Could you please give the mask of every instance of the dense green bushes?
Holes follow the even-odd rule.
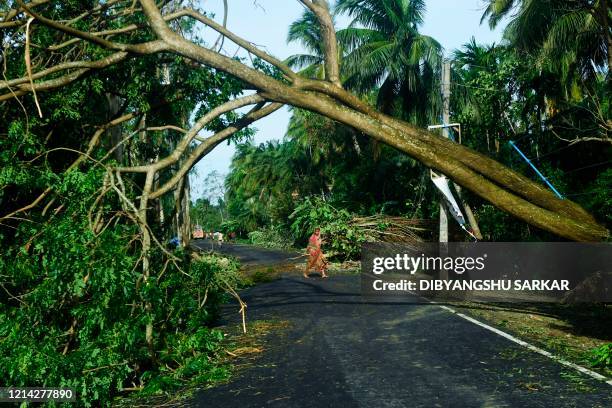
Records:
[[[104,70],[92,70],[74,82],[60,88],[39,93],[36,105],[31,93],[3,101],[0,106],[0,384],[16,386],[63,386],[76,388],[78,405],[106,405],[121,389],[140,389],[150,394],[195,381],[224,377],[226,373],[216,366],[214,357],[221,335],[209,327],[228,286],[238,285],[237,267],[232,261],[211,257],[192,259],[189,253],[163,248],[163,240],[176,235],[181,223],[186,224],[184,212],[175,205],[174,190],[157,200],[148,200],[145,211],[137,212],[146,179],[139,174],[116,174],[112,167],[142,165],[167,156],[182,137],[174,128],[189,128],[192,114],[205,112],[244,92],[242,83],[215,70],[195,69],[182,59],[168,54],[131,57]],[[56,21],[73,21],[75,28],[86,31],[112,30],[133,24],[143,26],[143,15],[122,12],[124,4],[96,1],[68,0],[37,5],[37,12]],[[96,61],[110,52],[82,40],[58,52],[50,48],[71,38],[34,21],[30,28],[32,72],[40,72],[65,60]],[[1,56],[6,80],[25,75],[23,25],[9,26],[0,31],[5,45]],[[117,42],[142,43],[155,37],[145,28],[112,36]],[[206,129],[213,132],[238,119],[234,113],[212,121]],[[193,21],[182,20],[174,26],[187,36],[194,35]],[[176,167],[158,173],[157,186],[176,174]],[[10,11],[17,3],[0,1],[0,15]],[[55,80],[71,71],[59,71],[44,79]],[[108,123],[122,117],[129,118],[116,127]],[[114,174],[116,185],[111,188],[108,174]],[[148,236],[153,237],[149,251],[144,243]],[[101,14],[87,12],[97,6]],[[147,325],[153,330],[147,342]],[[169,76],[173,85],[166,84],[165,75]],[[18,14],[17,20],[24,21],[25,14]],[[119,189],[126,198],[119,202]],[[145,275],[143,264],[151,265]],[[70,166],[78,159],[82,160],[78,166]],[[147,226],[137,220],[146,218]],[[245,130],[236,137],[250,134]]]
[[[174,254],[183,260],[171,263],[158,247],[150,253],[154,271],[146,283],[140,271],[139,233],[136,227],[127,222],[113,223],[96,237],[88,225],[87,211],[95,197],[99,172],[91,171],[87,173],[73,172],[57,181],[55,186],[61,197],[50,210],[53,216],[40,222],[21,223],[13,236],[0,235],[3,256],[0,260],[0,273],[3,283],[0,311],[0,383],[21,386],[73,387],[80,405],[105,405],[120,389],[137,387],[151,394],[193,381],[206,381],[227,375],[212,359],[222,337],[220,333],[207,328],[228,286],[235,287],[239,282],[237,265],[228,259],[209,256],[193,260],[180,251]],[[149,318],[154,322],[154,350],[149,350],[145,340],[145,326]],[[144,307],[148,302],[152,306],[149,314]]]
[[[295,210],[290,217],[292,222],[291,227],[292,231],[300,243],[304,243],[317,227],[321,228],[321,233],[324,237],[324,245],[330,251],[332,255],[339,255],[345,258],[356,258],[360,256],[362,243],[366,241],[365,234],[358,228],[351,224],[352,214],[344,209],[337,209],[328,202],[319,197],[308,197],[298,204]]]
[[[606,368],[612,370],[612,343],[608,343],[601,346],[592,350],[591,353],[590,358],[592,366],[597,367]]]
[[[249,242],[254,245],[266,247],[268,248],[285,249],[292,248],[293,240],[287,233],[277,226],[278,227],[271,227],[253,231],[248,233]]]

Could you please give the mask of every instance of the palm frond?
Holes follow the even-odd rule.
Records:
[[[313,55],[305,54],[297,54],[291,56],[284,61],[290,67],[294,69],[300,69],[314,65],[323,64],[323,57]]]
[[[349,52],[367,43],[380,41],[385,39],[384,35],[380,32],[372,29],[364,28],[348,27],[337,32],[338,41],[342,46],[345,51]]]
[[[489,0],[487,6],[484,11],[480,21],[481,24],[488,19],[490,28],[492,29],[496,28],[500,21],[509,14],[516,5],[517,0]]]

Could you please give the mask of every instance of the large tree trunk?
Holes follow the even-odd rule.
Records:
[[[485,156],[464,146],[457,144],[405,123],[378,113],[367,115],[330,101],[308,95],[288,96],[283,102],[311,110],[355,128],[374,138],[410,155],[424,164],[447,175],[460,185],[468,189],[503,210],[535,226],[573,240],[582,241],[596,241],[608,238],[608,231],[596,223],[594,219],[578,205],[568,200],[560,200],[544,187]]]
[[[382,114],[341,88],[330,83],[300,79],[291,87],[245,66],[239,62],[220,55],[191,43],[168,31],[163,31],[171,48],[177,53],[233,75],[252,85],[266,99],[287,104],[312,111],[352,127],[415,158],[427,166],[446,175],[462,186],[501,209],[532,225],[571,240],[582,241],[598,241],[609,237],[607,229],[598,224],[584,209],[569,200],[561,200],[543,186],[519,174],[490,158],[468,148],[401,121]]]

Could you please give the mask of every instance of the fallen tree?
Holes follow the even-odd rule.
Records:
[[[256,93],[235,99],[212,110],[197,120],[192,128],[183,132],[184,136],[170,155],[147,165],[114,168],[109,176],[110,181],[124,173],[143,173],[146,177],[139,205],[130,205],[140,224],[146,229],[146,209],[149,202],[174,189],[192,167],[217,145],[248,125],[278,109],[285,104],[309,110],[354,128],[413,157],[429,167],[447,175],[460,185],[501,209],[532,225],[571,240],[592,241],[607,239],[609,232],[581,207],[568,199],[560,199],[543,186],[519,174],[486,156],[397,119],[384,115],[343,88],[341,84],[337,40],[326,0],[298,0],[301,4],[311,10],[319,19],[325,52],[325,80],[315,80],[301,77],[285,64],[194,9],[170,9],[166,1],[159,4],[152,0],[139,0],[140,9],[132,2],[112,2],[123,6],[122,13],[142,14],[147,24],[130,26],[108,31],[86,32],[75,29],[71,23],[52,20],[34,11],[40,2],[17,0],[19,8],[6,14],[4,24],[42,24],[62,34],[59,45],[84,41],[115,52],[97,61],[64,61],[22,78],[0,81],[0,90],[9,89],[0,99],[4,100],[24,93],[54,89],[76,81],[88,70],[105,68],[127,57],[157,53],[169,53],[183,58],[196,69],[203,65],[228,73],[243,81]],[[212,29],[266,63],[269,69],[259,69],[186,39],[169,23],[184,18],[191,19]],[[204,140],[197,135],[207,124],[224,114],[249,105],[254,107],[245,117]],[[155,39],[145,43],[129,44],[112,41],[112,37],[129,31],[151,29]],[[179,167],[174,177],[157,187],[154,182],[158,173],[175,165]],[[95,14],[95,7],[84,14]],[[197,148],[189,148],[198,140]],[[109,6],[102,3],[97,8]]]

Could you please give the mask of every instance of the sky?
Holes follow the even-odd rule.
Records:
[[[304,52],[298,44],[286,44],[288,26],[299,17],[305,8],[296,0],[229,0],[228,29],[240,36],[249,40],[281,60],[291,55]],[[482,0],[426,0],[427,12],[420,32],[433,37],[443,46],[447,55],[467,42],[473,35],[478,43],[498,43],[501,39],[502,24],[492,31],[486,23],[479,25],[484,5]],[[204,178],[214,170],[222,177],[228,173],[234,149],[232,145],[224,143],[216,148],[195,166],[195,170],[191,176],[192,199],[195,200],[205,194]],[[288,109],[285,108],[255,123],[254,126],[258,131],[254,139],[257,144],[270,140],[279,140],[283,138],[287,129],[290,116]],[[223,0],[200,0],[201,9],[215,13],[217,21],[221,21],[223,14]],[[225,52],[230,55],[234,55],[238,47],[226,41]],[[341,17],[336,21],[339,28],[346,27],[350,21],[347,17]],[[213,43],[216,38],[210,30],[204,30],[204,39]]]

